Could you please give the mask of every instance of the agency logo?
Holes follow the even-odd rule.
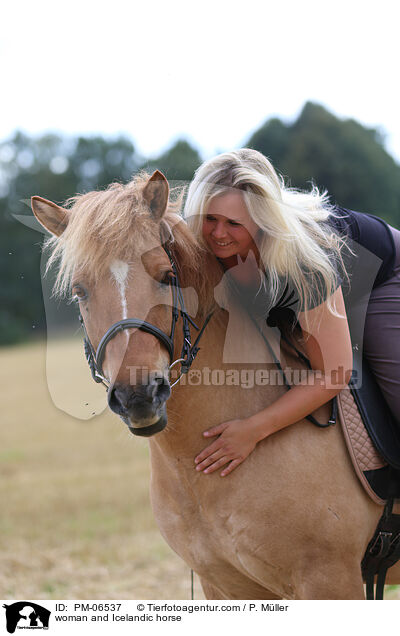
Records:
[[[47,609],[37,604],[30,601],[20,601],[9,605],[5,604],[3,606],[6,611],[6,623],[7,631],[12,634],[14,633],[16,629],[48,629],[49,621],[51,612]]]

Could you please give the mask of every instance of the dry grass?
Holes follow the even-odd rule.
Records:
[[[132,436],[117,417],[107,412],[86,421],[70,417],[54,407],[47,388],[44,343],[0,350],[0,385],[2,389],[2,422],[0,436],[1,515],[0,520],[0,598],[65,599],[93,599],[190,598],[190,571],[164,542],[154,522],[149,502],[149,462],[147,442]],[[69,340],[57,343],[60,366],[53,384],[64,387],[64,393],[72,383],[76,390],[87,384],[89,375],[84,363],[77,369],[73,360],[82,355]],[[97,396],[90,395],[91,403],[103,401],[103,388],[93,386]],[[196,588],[197,599],[201,594],[197,581]]]

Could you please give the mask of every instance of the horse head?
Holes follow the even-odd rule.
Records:
[[[185,224],[169,201],[169,185],[163,174],[157,171],[151,177],[140,175],[126,185],[112,184],[107,190],[79,195],[70,200],[70,206],[63,208],[52,202],[37,196],[32,197],[32,209],[37,219],[52,235],[48,242],[51,252],[49,263],[59,261],[59,267],[56,288],[57,293],[69,293],[78,304],[87,340],[87,346],[96,366],[96,375],[108,385],[108,406],[123,419],[134,434],[148,436],[163,430],[167,423],[166,402],[170,395],[168,372],[171,361],[171,349],[173,338],[171,327],[176,299],[174,295],[174,278],[178,274],[170,255],[185,244],[185,252],[192,250],[188,261],[196,260],[195,242]],[[180,261],[178,268],[185,270],[184,264]]]

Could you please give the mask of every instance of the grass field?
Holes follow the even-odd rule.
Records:
[[[57,403],[70,412],[86,415],[93,410],[101,412],[104,401],[104,389],[92,383],[82,352],[82,341],[65,340],[53,343],[46,373],[46,346],[42,343],[0,350],[1,423],[0,432],[0,599],[190,599],[190,571],[164,542],[154,522],[149,502],[149,467],[148,444],[145,440],[133,437],[118,418],[107,411],[91,419],[76,419],[56,408],[49,393],[48,384]],[[400,598],[399,587],[386,588],[385,598]],[[195,577],[195,599],[203,598],[199,582]]]
[[[0,436],[0,598],[63,599],[121,599],[190,598],[190,571],[165,543],[154,522],[149,502],[149,469],[148,442],[133,437],[118,418],[107,412],[86,421],[66,415],[54,406],[47,387],[44,344],[37,344],[0,350],[1,423]],[[77,369],[74,360],[82,358],[81,341],[77,352],[75,343],[62,341],[57,343],[59,364],[53,384],[67,392],[72,383],[76,389],[85,385],[90,375],[84,361]],[[195,580],[195,597],[202,598],[199,582]],[[102,402],[104,389],[94,386],[94,390],[100,392],[98,402]]]

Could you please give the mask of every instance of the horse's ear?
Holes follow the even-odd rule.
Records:
[[[156,170],[148,181],[143,191],[143,196],[149,207],[154,220],[159,221],[165,213],[168,204],[169,190],[168,182],[164,174],[157,170]]]
[[[69,212],[65,209],[50,201],[38,196],[33,196],[31,199],[31,204],[32,210],[39,223],[53,235],[60,236],[67,227],[69,219]]]

